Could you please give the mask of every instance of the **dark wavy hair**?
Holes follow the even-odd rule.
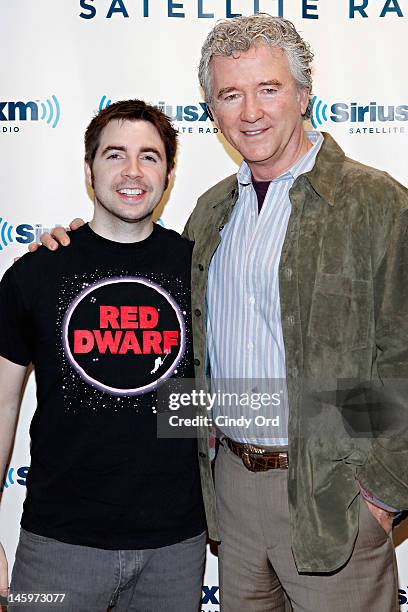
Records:
[[[157,130],[163,143],[165,149],[167,166],[167,175],[174,168],[177,149],[177,132],[166,115],[156,107],[148,104],[141,100],[133,100],[119,101],[98,112],[89,124],[85,133],[85,160],[92,170],[93,163],[100,141],[100,136],[103,129],[113,120],[126,121],[136,121],[141,120],[151,123]]]

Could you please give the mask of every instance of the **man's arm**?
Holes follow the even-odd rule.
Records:
[[[18,365],[0,356],[0,478],[3,478],[8,458],[10,454],[15,433],[20,402],[21,392],[26,370],[26,366]],[[8,586],[8,565],[4,550],[0,543],[0,593],[7,590]]]
[[[376,305],[376,337],[377,353],[376,368],[380,381],[376,390],[377,404],[382,407],[379,414],[378,433],[373,441],[372,448],[365,464],[358,470],[357,477],[362,487],[372,495],[389,505],[402,510],[408,509],[408,208],[397,215],[391,229],[386,250],[376,271],[374,286]]]
[[[58,249],[59,245],[66,246],[70,245],[70,239],[67,230],[75,230],[84,225],[85,221],[80,218],[76,218],[69,223],[69,228],[55,227],[51,234],[45,233],[40,236],[41,243],[50,250],[54,250]],[[28,248],[29,251],[32,252],[36,251],[40,245],[36,243],[31,243]]]

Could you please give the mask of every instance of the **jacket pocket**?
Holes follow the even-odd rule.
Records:
[[[360,280],[355,280],[345,276],[322,273],[317,273],[312,298],[308,330],[308,336],[338,351],[343,352],[368,347],[372,305],[372,281]]]

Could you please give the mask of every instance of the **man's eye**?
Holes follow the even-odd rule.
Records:
[[[277,91],[276,89],[270,88],[265,88],[261,91],[267,95],[272,95],[276,93]]]
[[[157,158],[155,156],[147,154],[146,154],[141,158],[147,161],[151,161],[156,163],[157,162]]]
[[[225,101],[229,102],[237,100],[239,96],[239,94],[235,93],[231,94],[229,94],[224,97],[224,101]]]
[[[117,153],[112,153],[108,155],[107,159],[119,159],[120,157],[121,156]]]

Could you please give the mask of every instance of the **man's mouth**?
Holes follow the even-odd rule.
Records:
[[[145,192],[141,189],[137,188],[130,189],[132,188],[127,188],[118,190],[119,192],[120,193],[126,195],[139,195]]]
[[[117,192],[122,200],[129,202],[137,202],[143,199],[146,193],[146,190],[139,188],[122,188],[117,190]]]
[[[268,128],[262,128],[264,129],[250,130],[242,130],[242,133],[246,136],[253,137],[257,136],[266,132]]]

